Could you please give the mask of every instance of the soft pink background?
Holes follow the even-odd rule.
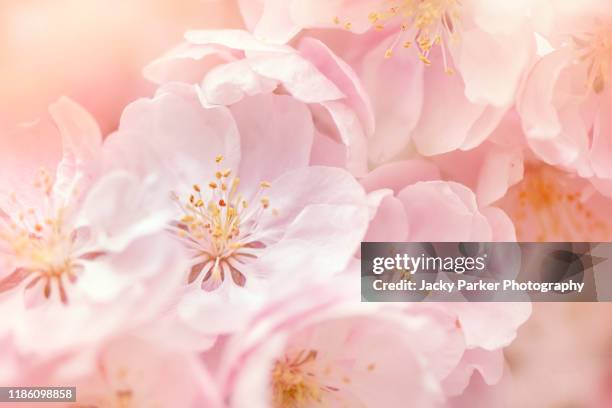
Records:
[[[141,71],[144,65],[180,41],[184,30],[190,28],[215,28],[240,26],[240,20],[233,1],[171,0],[0,0],[0,129],[22,121],[32,121],[61,95],[69,96],[83,105],[99,120],[105,133],[115,128],[120,111],[130,101],[141,95],[149,95],[154,88],[142,78]]]

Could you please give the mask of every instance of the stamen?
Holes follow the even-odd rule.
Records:
[[[81,269],[80,260],[85,259],[92,259],[103,254],[101,252],[78,254],[74,244],[77,235],[71,230],[67,228],[64,208],[54,209],[50,195],[53,187],[53,181],[49,173],[41,169],[34,183],[44,198],[45,204],[40,208],[23,208],[23,204],[18,199],[16,193],[11,193],[11,201],[17,210],[13,215],[0,211],[4,219],[0,219],[0,239],[9,249],[9,254],[15,257],[15,261],[20,267],[8,276],[0,281],[0,293],[16,288],[22,284],[25,291],[34,290],[37,286],[44,298],[50,299],[56,291],[60,301],[64,304],[68,304],[68,294],[66,286],[75,282]]]
[[[593,32],[573,37],[573,41],[578,57],[578,63],[586,64],[587,70],[587,88],[598,94],[603,93],[607,85],[610,78],[610,71],[612,68],[612,29],[600,23],[596,24]]]
[[[449,74],[455,73],[449,66],[446,51],[447,44],[457,39],[461,5],[460,0],[382,0],[383,6],[378,10],[373,11],[368,14],[368,19],[373,28],[378,31],[382,31],[388,28],[393,30],[397,30],[397,34],[385,52],[384,57],[388,59],[393,57],[395,50],[400,43],[406,49],[411,48],[413,43],[417,45],[416,51],[421,62],[426,65],[431,65],[430,54],[434,46],[441,47],[444,63],[444,69]],[[342,20],[338,16],[334,18],[334,24],[341,24]],[[344,23],[345,28],[349,29],[353,26],[350,21]]]
[[[330,392],[333,388],[324,386],[318,383],[317,378],[311,372],[311,366],[317,361],[317,352],[313,350],[307,351],[303,350],[290,357],[286,355],[277,361],[273,369],[271,377],[272,381],[272,394],[273,406],[276,408],[284,408],[288,407],[292,408],[305,407],[314,403],[321,404],[324,392]]]
[[[525,175],[523,181],[509,192],[507,199],[502,202],[502,207],[507,207],[507,211],[516,226],[517,237],[519,241],[608,241],[610,237],[610,229],[606,220],[596,217],[589,207],[588,200],[583,191],[571,183],[570,176],[563,174],[559,171],[547,166],[531,166],[526,168]]]
[[[208,182],[209,189],[203,191],[197,183],[193,185],[194,194],[190,194],[184,203],[174,194],[174,200],[185,215],[170,228],[187,246],[195,251],[192,267],[187,282],[192,283],[200,279],[201,287],[205,290],[214,290],[222,284],[226,276],[231,276],[234,283],[239,286],[244,286],[247,278],[243,271],[245,259],[254,258],[267,246],[259,240],[258,224],[264,210],[270,207],[270,199],[261,195],[262,191],[271,187],[269,182],[261,181],[259,190],[252,199],[261,201],[262,206],[251,209],[246,198],[238,190],[241,179],[232,176],[233,170],[229,168],[222,170],[218,169],[214,172],[216,181]],[[218,166],[223,160],[223,156],[218,155],[215,160]]]

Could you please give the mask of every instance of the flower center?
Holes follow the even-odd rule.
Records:
[[[502,201],[502,207],[508,206],[507,211],[516,226],[517,237],[519,241],[536,241],[540,242],[557,240],[564,241],[607,241],[609,237],[609,228],[606,221],[597,217],[589,207],[588,199],[583,188],[578,188],[568,177],[559,171],[547,166],[526,167],[524,180],[519,184],[510,190],[507,200]]]
[[[612,67],[612,30],[608,27],[600,27],[590,33],[579,36],[573,37],[574,45],[577,51],[578,57],[581,63],[587,64],[587,88],[598,94],[602,93],[605,89],[610,76],[610,70]]]
[[[217,156],[216,161],[217,169],[212,180],[204,188],[196,183],[186,200],[182,201],[176,195],[174,198],[184,215],[172,228],[189,248],[195,251],[191,272],[188,279],[190,284],[202,277],[201,287],[208,291],[217,289],[229,273],[237,286],[244,286],[247,278],[242,271],[245,263],[257,257],[260,251],[265,248],[259,229],[259,222],[262,215],[270,206],[270,199],[262,194],[271,184],[267,182],[261,182],[253,200],[258,201],[258,205],[251,206],[245,196],[239,192],[240,178],[232,176],[232,169],[222,169],[223,156]]]
[[[312,403],[321,403],[324,392],[338,391],[337,388],[321,386],[318,382],[313,367],[317,359],[317,351],[313,350],[307,351],[303,350],[291,356],[286,356],[276,362],[272,372],[272,392],[273,406],[276,408],[294,408],[305,407]]]
[[[81,267],[72,256],[73,250],[74,234],[66,231],[64,219],[65,209],[50,211],[38,210],[25,207],[17,198],[16,194],[11,194],[12,207],[19,209],[13,214],[0,213],[0,252],[4,246],[5,251],[11,259],[15,269],[11,274],[0,281],[0,292],[11,290],[23,282],[27,282],[25,289],[30,290],[41,287],[44,298],[49,299],[56,290],[62,303],[67,304],[68,300],[66,289],[67,283],[74,283]],[[46,202],[50,201],[52,183],[47,171],[41,170],[35,185],[41,192]]]
[[[385,53],[385,58],[391,58],[396,48],[401,47],[406,49],[415,48],[420,59],[425,65],[431,66],[430,53],[434,46],[439,46],[442,52],[445,71],[451,75],[454,71],[449,65],[447,55],[447,48],[449,43],[457,39],[461,5],[459,0],[385,0],[379,9],[369,13],[368,18],[373,27],[377,30],[382,31],[388,28],[397,30],[397,34]],[[352,28],[351,22],[345,22],[344,27],[348,29]],[[340,18],[336,16],[335,23],[342,24]]]

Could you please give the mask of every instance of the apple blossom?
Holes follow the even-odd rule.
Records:
[[[377,126],[376,133],[368,145],[368,159],[376,165],[397,157],[413,145],[421,155],[435,155],[459,149],[466,150],[478,146],[497,125],[512,103],[520,83],[532,59],[535,49],[535,38],[528,18],[530,11],[529,2],[430,0],[424,1],[402,0],[383,2],[377,0],[331,1],[292,0],[282,5],[273,0],[240,2],[247,26],[259,37],[273,43],[286,43],[305,28],[305,35],[320,38],[355,70],[372,100]],[[352,34],[331,34],[323,29],[335,28]],[[448,105],[452,108],[441,121],[440,115]]]
[[[173,242],[167,238],[163,231],[168,215],[155,199],[155,180],[137,177],[123,172],[100,173],[100,161],[95,159],[103,152],[101,135],[93,119],[75,103],[63,98],[49,108],[55,124],[48,120],[22,126],[14,132],[2,135],[2,195],[0,203],[0,312],[4,317],[0,326],[0,336],[9,335],[20,349],[45,355],[92,343],[124,329],[146,323],[158,315],[178,286],[170,271],[179,266],[180,257]],[[90,327],[93,318],[97,324]]]
[[[192,288],[179,306],[179,313],[189,322],[209,332],[232,330],[263,301],[262,295],[273,282],[282,282],[282,289],[288,289],[308,280],[318,280],[343,271],[359,244],[367,226],[368,212],[365,193],[356,180],[346,171],[338,168],[309,165],[315,130],[308,107],[290,96],[269,94],[247,97],[228,108],[224,106],[202,107],[194,86],[183,84],[173,84],[161,88],[153,99],[136,101],[125,110],[119,131],[108,139],[110,164],[144,174],[159,170],[164,176],[158,183],[174,215],[168,229],[177,241],[181,242],[188,253],[184,260],[189,263],[181,277]]]

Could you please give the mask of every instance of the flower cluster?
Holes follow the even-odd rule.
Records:
[[[361,241],[601,241],[610,238],[612,123],[612,16],[605,0],[574,4],[550,0],[504,2],[485,0],[240,0],[245,29],[187,31],[183,42],[144,68],[144,75],[158,86],[154,96],[137,100],[124,109],[117,131],[103,137],[93,117],[66,97],[49,107],[50,116],[0,135],[0,350],[0,383],[19,385],[77,385],[78,407],[406,407],[501,406],[505,381],[503,351],[532,312],[530,304],[361,304],[358,267]]]

